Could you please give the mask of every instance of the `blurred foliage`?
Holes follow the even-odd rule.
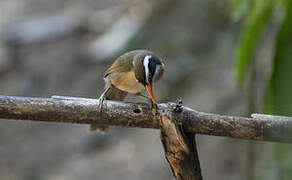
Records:
[[[256,0],[252,1],[248,0],[230,0],[232,10],[231,17],[233,21],[237,21],[245,17],[242,35],[236,50],[235,56],[236,66],[235,65],[237,79],[239,84],[242,85],[245,73],[250,67],[257,44],[263,30],[270,19],[273,11],[276,5],[280,7],[279,10],[285,10],[285,16],[281,23],[280,28],[277,33],[277,37],[275,45],[275,50],[272,64],[273,64],[271,76],[269,80],[264,99],[264,113],[281,115],[292,116],[292,85],[291,81],[292,75],[292,25],[292,0]],[[276,177],[273,179],[280,179],[287,180],[292,178],[292,158],[291,145],[274,143],[273,146],[273,156],[272,160],[266,163],[275,165],[263,167],[262,172],[266,172],[258,176],[259,179],[270,179],[270,177]]]
[[[265,96],[264,111],[265,113],[283,115],[292,116],[292,85],[291,81],[292,73],[291,69],[292,67],[292,6],[292,0],[285,0],[287,1],[282,1],[284,6],[286,9],[286,14],[283,21],[281,26],[278,32],[276,44],[275,49],[275,55],[273,61],[273,72],[269,81],[268,89]],[[287,180],[292,178],[292,158],[291,145],[279,144],[274,144],[274,156],[277,166],[278,178],[282,179]]]
[[[241,39],[239,43],[235,53],[236,67],[236,73],[237,79],[240,85],[243,83],[244,75],[253,58],[254,50],[260,37],[261,33],[265,27],[270,18],[270,16],[273,10],[275,0],[255,0],[250,2],[241,0],[232,0],[232,7],[234,7],[233,16],[234,19],[237,19],[244,15],[244,10],[248,12],[246,15],[242,34]]]
[[[275,54],[273,62],[273,73],[270,80],[266,95],[264,111],[266,113],[292,116],[292,94],[291,96],[292,89],[292,85],[291,81],[292,73],[291,69],[292,65],[292,22],[292,1],[290,0],[290,4],[287,3],[286,15],[279,30],[275,48]]]
[[[241,20],[246,14],[252,3],[252,1],[250,0],[230,0],[231,12],[231,17],[234,22],[237,22]]]

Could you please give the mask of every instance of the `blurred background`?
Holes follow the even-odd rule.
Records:
[[[102,76],[115,58],[125,52],[136,49],[150,49],[165,58],[166,71],[162,80],[155,85],[154,92],[159,102],[176,101],[181,97],[185,106],[201,111],[231,115],[248,116],[253,112],[260,112],[283,115],[292,115],[292,105],[292,70],[292,0],[189,0],[185,1],[165,0],[158,1],[150,0],[85,0],[81,1],[73,0],[1,0],[0,5],[0,95],[47,97],[58,95],[97,98],[102,93],[104,84]],[[102,135],[97,132],[89,132],[86,125],[43,123],[0,120],[0,180],[61,180],[65,179],[76,180],[82,179],[87,180],[98,179],[107,180],[116,179],[125,180],[172,179],[172,174],[167,162],[160,141],[159,130],[111,127],[107,135]],[[244,140],[198,135],[198,150],[204,179],[244,180],[263,179],[292,179],[292,154],[290,145],[262,142],[251,142]],[[138,101],[134,97],[128,96],[127,101]]]

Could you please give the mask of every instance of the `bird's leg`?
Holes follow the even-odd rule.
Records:
[[[102,132],[100,133],[105,134],[107,132],[108,128],[108,126],[106,126],[99,124],[91,124],[89,129],[90,131],[94,131],[99,130],[99,132]],[[98,112],[102,112],[103,102],[105,99],[105,95],[108,91],[111,88],[109,87],[107,88],[106,88],[104,92],[101,95],[98,100],[99,100],[98,108]]]
[[[140,93],[135,93],[137,94],[133,94],[136,96],[147,101],[148,101],[149,105],[150,105],[150,109],[152,110],[153,115],[156,115],[157,113],[157,104],[153,103],[153,101],[151,100],[152,99]]]
[[[105,94],[109,91],[110,87],[107,87],[103,93],[101,95],[98,100],[99,100],[98,111],[101,112],[102,110],[103,102],[105,99]]]

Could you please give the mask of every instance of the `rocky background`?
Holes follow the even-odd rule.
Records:
[[[163,0],[157,2],[153,0],[110,0],[106,1],[96,0],[72,1],[64,0],[10,0],[0,2],[0,95],[44,97],[58,95],[97,98],[103,91],[103,74],[117,56],[127,51],[137,49],[149,49],[165,57],[166,71],[162,80],[155,85],[154,92],[160,102],[176,101],[181,97],[185,106],[202,111],[232,115],[247,115],[247,97],[237,86],[234,75],[234,49],[239,36],[240,23],[234,23],[230,21],[228,1],[201,0],[185,1]],[[88,131],[88,126],[80,125],[41,123],[1,120],[0,125],[0,179],[6,180],[61,180],[65,179],[76,180],[91,180],[96,179],[109,180],[116,179],[125,180],[172,179],[172,174],[164,155],[158,130],[112,127],[106,135]],[[246,154],[246,141],[227,138],[198,135],[198,146],[203,175],[204,179],[214,179],[235,180],[244,178],[244,162]],[[267,143],[256,143],[257,150],[262,156],[257,158],[268,158],[270,152],[266,150]],[[267,37],[263,41],[265,51],[269,52],[271,38]],[[136,97],[128,96],[127,101],[137,101]]]

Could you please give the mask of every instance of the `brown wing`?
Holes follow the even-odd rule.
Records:
[[[108,68],[104,76],[105,77],[106,77],[110,74],[114,72],[120,72],[118,73],[128,72],[133,68],[133,64],[132,63],[134,56],[138,54],[147,52],[151,53],[150,51],[144,50],[135,50],[124,54],[117,58],[111,66],[111,67]]]

